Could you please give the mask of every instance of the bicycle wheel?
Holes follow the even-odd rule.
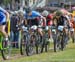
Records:
[[[11,58],[10,57],[10,51],[11,53],[10,49],[10,45],[9,41],[4,41],[3,39],[2,44],[2,46],[1,53],[4,60]]]
[[[49,43],[50,45],[49,38],[48,34],[45,34],[45,52],[48,52],[49,48]]]
[[[45,52],[48,52],[49,48],[49,41],[46,45],[45,43]]]
[[[29,39],[28,41],[27,39],[26,48],[26,52],[27,56],[30,56],[34,54],[35,52],[35,48],[36,50],[35,45],[36,40],[35,35],[31,35]]]
[[[54,41],[54,52],[58,51],[57,50],[57,43],[55,39]]]
[[[59,36],[56,38],[54,38],[54,52],[57,52],[59,50],[60,46],[60,41]]]
[[[53,35],[54,45],[54,52],[57,52],[59,50],[60,46],[60,34],[59,31],[57,35],[55,35],[57,34]]]
[[[25,46],[26,42],[26,36],[24,34],[23,37],[21,40],[20,47],[20,51],[21,55],[25,55],[26,53],[25,54],[26,50],[26,44]]]
[[[26,52],[27,56],[30,56],[34,54],[34,47],[31,45],[27,46],[26,47]]]
[[[41,52],[42,44],[42,39],[40,35],[36,35],[36,54],[39,54]]]
[[[41,49],[41,53],[43,53],[45,45],[45,39],[43,35],[42,40]]]
[[[62,33],[60,41],[61,43],[61,48],[62,52],[65,46],[64,43],[65,38],[64,40],[64,35]]]

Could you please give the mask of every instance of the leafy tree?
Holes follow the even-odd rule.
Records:
[[[6,5],[12,1],[10,0],[3,0],[3,4]]]

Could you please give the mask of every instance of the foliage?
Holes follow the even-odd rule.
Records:
[[[6,5],[7,5],[12,1],[10,0],[3,0],[3,4]]]

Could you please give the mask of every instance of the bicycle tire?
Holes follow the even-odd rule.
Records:
[[[8,58],[10,57],[4,53],[6,53],[6,50],[8,50],[8,53],[6,54],[9,54],[9,47],[7,42],[5,41],[2,41],[2,48],[1,53],[4,60],[10,59]],[[3,43],[5,42],[5,44]]]
[[[61,48],[62,52],[64,48],[64,40],[62,39],[64,39],[62,35],[61,44]]]
[[[26,52],[27,56],[30,56],[34,54],[34,52],[35,48],[34,50],[36,40],[32,40],[30,39],[35,38],[36,39],[35,35],[31,35],[29,39],[30,40],[27,40],[28,43],[26,45]]]
[[[25,34],[24,36],[25,32],[22,37],[21,39],[20,46],[20,53],[21,55],[25,55],[26,51],[26,44],[27,38],[26,40],[26,36]]]
[[[41,53],[42,41],[40,35],[38,35],[40,34],[36,35],[37,40],[36,38],[36,45],[35,43],[36,49],[36,54],[37,54]]]

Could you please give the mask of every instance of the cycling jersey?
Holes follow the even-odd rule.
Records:
[[[27,16],[29,15],[26,13],[25,13],[24,17],[25,15],[25,19],[35,19],[37,17],[42,17],[40,13],[36,11],[32,11],[31,14],[32,12],[31,16]]]
[[[25,12],[24,18],[27,19],[28,23],[28,24],[32,26],[33,25],[39,25],[39,22],[40,20],[43,16],[42,17],[40,13],[36,11],[32,11],[31,13],[32,13],[30,16],[26,13]]]
[[[53,24],[52,19],[53,18],[52,14],[49,14],[46,18],[46,25],[51,26]]]
[[[0,25],[5,25],[6,21],[6,17],[5,13],[6,11],[2,8],[0,6]]]
[[[60,16],[58,20],[56,17],[57,22],[57,26],[61,25],[64,26],[64,24],[67,19],[66,17],[62,16]]]

